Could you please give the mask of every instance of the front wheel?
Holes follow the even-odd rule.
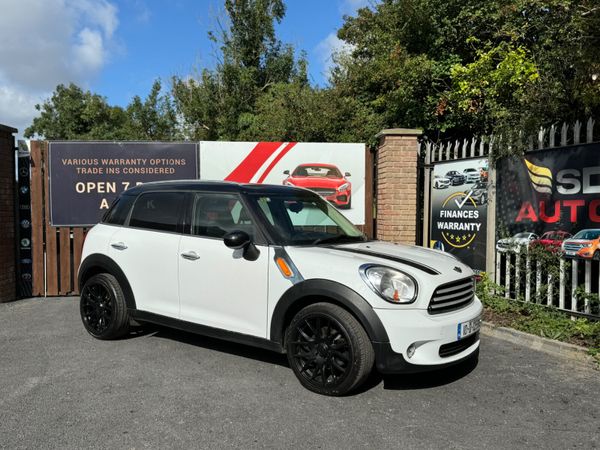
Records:
[[[317,303],[306,307],[296,314],[286,332],[285,341],[289,364],[303,386],[316,393],[333,396],[338,396],[346,394],[358,387],[366,380],[372,369],[374,362],[374,351],[368,336],[361,324],[348,312],[339,306],[327,303]]]
[[[596,250],[594,253],[592,258],[596,261],[600,261],[600,251]]]
[[[81,292],[80,307],[80,312],[83,324],[88,333],[96,338],[105,340],[118,338],[123,336],[128,333],[130,322],[124,295],[120,285],[116,278],[112,275],[107,273],[101,273],[91,277],[90,279],[86,281]]]

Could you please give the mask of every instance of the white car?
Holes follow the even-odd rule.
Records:
[[[434,176],[433,184],[433,188],[436,189],[441,189],[449,187],[451,183],[450,179],[446,177],[438,175]]]
[[[527,248],[531,242],[539,238],[537,234],[530,232],[520,232],[509,238],[500,239],[497,243],[496,248],[497,250],[502,252],[509,251],[520,253],[522,248]]]
[[[470,184],[475,183],[480,181],[480,171],[474,168],[468,168],[464,169],[463,174],[465,177],[465,182],[466,184]]]
[[[90,230],[85,241],[79,275],[81,317],[86,330],[98,339],[114,339],[128,334],[131,321],[150,322],[286,353],[292,370],[303,385],[313,391],[328,395],[342,395],[360,386],[374,367],[383,373],[404,373],[434,369],[478,357],[481,304],[475,295],[473,271],[450,255],[427,249],[368,240],[336,208],[311,191],[291,186],[244,185],[221,182],[179,181],[142,184],[121,194],[101,222]]]

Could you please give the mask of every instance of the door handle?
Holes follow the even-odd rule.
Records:
[[[123,242],[119,242],[115,243],[112,243],[111,246],[112,247],[118,250],[124,250],[128,248]]]
[[[193,251],[188,251],[190,252],[185,252],[181,254],[181,257],[187,260],[194,261],[194,260],[198,260],[200,257],[197,253]]]

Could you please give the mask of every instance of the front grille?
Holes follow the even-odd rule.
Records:
[[[439,356],[443,358],[452,356],[462,352],[474,344],[479,340],[479,332],[458,341],[447,344],[440,346],[439,352]]]
[[[475,289],[474,278],[470,277],[440,285],[435,291],[431,299],[428,309],[430,314],[436,314],[459,309],[471,303],[474,299],[474,293]]]
[[[565,243],[564,245],[564,249],[567,251],[573,251],[577,252],[578,251],[585,246],[581,244],[569,243]]]
[[[315,192],[321,196],[327,196],[334,195],[336,191],[335,190],[335,189],[314,188],[313,188],[311,190]]]

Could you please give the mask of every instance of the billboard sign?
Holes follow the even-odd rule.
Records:
[[[365,145],[349,143],[244,142],[205,142],[200,142],[200,178],[204,180],[224,180],[245,183],[286,184],[310,189],[316,192],[335,206],[352,222],[359,225],[365,223]]]
[[[488,163],[487,159],[465,159],[457,161],[438,163],[434,166],[431,189],[430,238],[430,246],[452,254],[477,271],[485,271],[487,227],[487,192]]]
[[[54,226],[88,226],[98,223],[115,198],[126,189],[145,182],[182,179],[198,179],[198,145],[193,143],[141,142],[50,142],[49,150],[50,223]]]
[[[538,238],[548,231],[566,238],[583,229],[600,229],[600,163],[598,157],[600,153],[600,144],[593,143],[533,151],[520,158],[504,158],[498,162],[497,199],[498,203],[497,216],[497,227],[500,237],[513,237],[521,233],[531,235]]]

